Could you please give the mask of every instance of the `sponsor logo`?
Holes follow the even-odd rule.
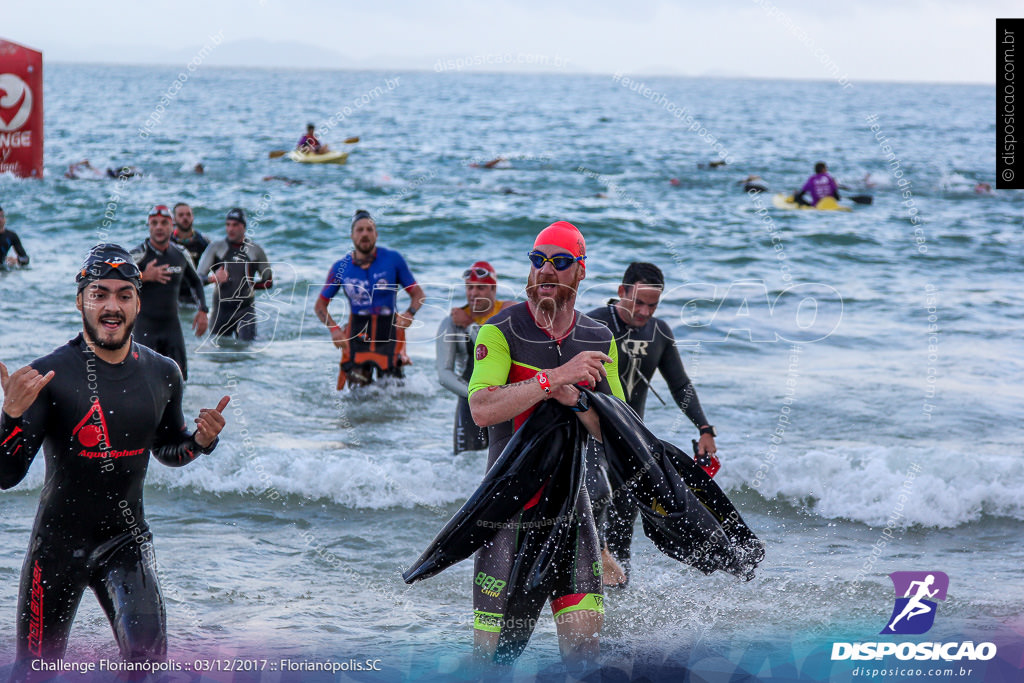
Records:
[[[29,617],[28,650],[37,657],[42,657],[43,623],[43,600],[44,592],[41,568],[38,561],[34,561],[30,594]]]
[[[77,424],[72,433],[78,440],[81,445],[87,448],[99,446],[105,449],[109,448],[108,431],[101,405],[97,397],[81,421]]]
[[[20,129],[28,120],[31,113],[33,101],[32,92],[28,85],[17,75],[9,73],[0,74],[0,131],[11,132]]]
[[[479,361],[483,360],[488,354],[488,349],[485,344],[477,344],[475,351],[475,360]]]
[[[936,616],[937,600],[946,600],[950,580],[945,573],[937,571],[902,571],[889,574],[895,589],[895,603],[887,624],[880,634],[885,635],[923,635],[932,628]],[[831,653],[831,660],[879,660],[894,655],[898,660],[937,661],[985,661],[993,659],[997,653],[996,645],[990,642],[963,641],[959,642],[834,642]]]
[[[492,597],[499,597],[507,582],[488,575],[484,572],[479,572],[475,579],[475,584],[480,586],[482,594]]]

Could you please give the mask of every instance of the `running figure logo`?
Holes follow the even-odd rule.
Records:
[[[934,600],[946,600],[949,578],[945,573],[937,571],[925,572],[906,572],[893,572],[889,575],[893,582],[896,595],[894,608],[888,624],[880,633],[885,634],[894,634],[913,635],[922,634],[930,630],[934,622],[937,604]]]

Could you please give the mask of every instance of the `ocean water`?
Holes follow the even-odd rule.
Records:
[[[892,610],[892,571],[944,571],[951,592],[929,637],[1024,630],[1024,418],[1021,398],[1024,247],[1022,192],[974,193],[976,182],[994,183],[994,95],[983,86],[802,82],[651,78],[644,83],[665,96],[656,102],[605,76],[201,69],[161,105],[178,69],[49,65],[46,84],[46,178],[39,182],[0,177],[0,204],[33,258],[31,269],[0,274],[0,361],[18,368],[78,333],[72,274],[90,245],[105,239],[132,246],[145,238],[148,206],[185,200],[194,207],[197,229],[216,237],[231,206],[250,210],[250,233],[274,261],[275,288],[260,298],[260,338],[249,348],[224,348],[188,337],[191,378],[185,394],[186,418],[229,392],[228,424],[218,451],[181,470],[152,466],[145,497],[167,600],[171,654],[177,658],[272,655],[379,659],[393,677],[457,676],[471,641],[470,562],[409,588],[399,577],[483,477],[484,453],[451,454],[453,398],[435,381],[433,334],[448,309],[463,302],[459,273],[482,257],[498,267],[504,297],[523,297],[528,250],[538,229],[557,219],[572,220],[587,237],[589,260],[577,307],[586,311],[609,298],[629,261],[659,263],[669,283],[657,314],[671,322],[705,411],[720,433],[721,483],[769,549],[754,582],[702,575],[661,555],[638,529],[633,585],[610,594],[602,645],[607,664],[690,660],[695,669],[769,648],[826,654],[833,640],[874,639]],[[409,337],[412,367],[404,384],[336,393],[337,354],[311,310],[327,268],[349,248],[347,221],[357,207],[377,214],[381,244],[400,249],[430,298]],[[17,583],[44,472],[38,461],[20,486],[0,496],[0,665],[13,659]],[[848,213],[776,210],[769,195],[747,196],[738,181],[757,173],[777,192],[798,188],[820,158],[852,194],[872,194],[875,200]],[[307,120],[317,122],[327,143],[358,135],[347,166],[317,167],[266,158],[268,150],[291,148]],[[70,654],[86,660],[116,651],[105,616],[87,596],[72,631]],[[696,432],[677,410],[650,397],[646,416],[655,434],[685,446]],[[553,625],[541,625],[516,671],[526,678],[558,661]],[[129,181],[64,179],[66,166],[86,158],[99,168],[136,164],[146,175]],[[500,156],[509,160],[491,171],[469,167]],[[728,166],[708,168],[722,154]]]

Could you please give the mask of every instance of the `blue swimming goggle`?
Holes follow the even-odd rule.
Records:
[[[582,256],[576,257],[566,253],[557,254],[549,256],[538,250],[533,250],[528,255],[530,260],[534,268],[541,269],[546,262],[550,262],[556,271],[563,271],[567,269],[575,262],[583,262],[587,256]]]

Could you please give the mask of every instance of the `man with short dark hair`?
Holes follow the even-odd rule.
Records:
[[[650,379],[656,370],[662,374],[677,405],[699,430],[700,436],[698,447],[700,454],[713,455],[717,449],[714,441],[715,429],[707,422],[692,383],[686,374],[670,325],[654,316],[664,288],[664,276],[658,267],[650,263],[634,262],[629,265],[618,288],[618,299],[612,299],[604,306],[589,312],[588,316],[607,325],[615,337],[619,352],[618,370],[626,401],[641,418],[644,414]],[[638,511],[635,500],[619,491],[614,491],[609,509],[606,537],[608,549],[621,566],[625,576],[617,585],[628,583],[630,551],[634,524]]]
[[[185,248],[192,260],[194,266],[198,264],[204,251],[210,245],[210,240],[201,233],[194,229],[194,217],[192,209],[188,204],[179,202],[173,208],[174,229],[171,235],[171,241]]]
[[[164,465],[180,467],[213,450],[225,422],[222,412],[230,399],[225,395],[215,409],[200,409],[195,432],[188,432],[182,412],[182,377],[174,362],[132,341],[132,332],[140,307],[141,276],[129,253],[116,244],[94,246],[78,273],[76,305],[82,315],[83,330],[74,340],[9,375],[6,366],[0,362],[0,383],[4,392],[0,425],[0,489],[12,488],[24,478],[41,444],[46,454],[46,475],[22,573],[17,612],[15,681],[32,677],[38,660],[54,661],[63,658],[75,613],[85,589],[92,588],[111,625],[122,657],[129,662],[164,661],[167,649],[166,618],[150,531],[143,511],[143,485],[151,454]]]
[[[255,290],[269,290],[273,284],[271,265],[263,249],[246,236],[246,215],[242,208],[232,208],[225,218],[226,238],[210,244],[204,252],[198,267],[199,276],[207,283],[215,284],[213,303],[215,308],[214,322],[211,328],[211,334],[216,337],[232,335],[243,341],[252,341],[256,335]]]
[[[140,294],[142,304],[135,328],[135,337],[138,342],[174,360],[178,365],[184,379],[188,379],[185,343],[178,314],[179,293],[185,288],[190,294],[190,298],[199,308],[193,319],[192,328],[198,338],[206,332],[208,324],[208,313],[202,281],[197,274],[185,249],[171,242],[171,211],[164,205],[156,205],[151,209],[147,220],[150,236],[132,251],[132,257],[140,270],[143,284]]]
[[[6,229],[6,216],[1,206],[0,208],[0,268],[19,266],[27,266],[30,260],[26,251],[23,247],[17,234],[13,231]],[[7,253],[12,247],[15,251],[18,257],[7,257]]]
[[[337,387],[340,391],[350,379],[356,385],[368,385],[375,376],[403,377],[403,366],[410,362],[404,352],[404,330],[410,326],[426,298],[399,251],[376,245],[378,236],[376,221],[368,211],[357,210],[351,224],[352,251],[333,264],[313,310],[319,320],[328,327],[333,343],[343,351]],[[342,289],[350,304],[349,322],[343,327],[337,324],[328,311],[331,299]],[[410,297],[410,305],[405,312],[396,312],[398,290],[404,290]]]

